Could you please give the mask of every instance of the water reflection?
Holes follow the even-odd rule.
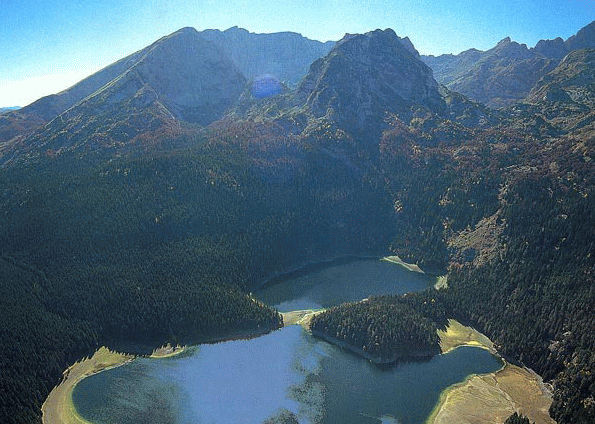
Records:
[[[418,424],[425,421],[438,401],[441,392],[450,385],[464,380],[469,374],[492,372],[502,367],[500,360],[484,349],[464,347],[423,362],[406,362],[392,367],[375,365],[366,360],[311,336],[298,326],[291,326],[259,338],[200,346],[183,358],[139,359],[129,365],[107,371],[85,379],[74,390],[73,399],[82,417],[98,424],[141,423],[185,424],[190,423],[261,423],[274,417],[292,417],[300,423],[349,423],[360,424],[387,422]]]

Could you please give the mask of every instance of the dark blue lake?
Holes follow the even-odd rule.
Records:
[[[357,301],[373,295],[401,294],[426,289],[435,283],[437,277],[410,271],[399,265],[384,260],[374,259],[360,259],[352,261],[324,266],[306,273],[298,271],[268,287],[256,292],[255,296],[267,304],[276,307],[282,312],[296,310],[325,308],[352,301]]]

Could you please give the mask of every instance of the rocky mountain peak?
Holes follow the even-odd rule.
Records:
[[[84,146],[124,146],[140,136],[150,140],[158,132],[180,131],[180,121],[196,124],[206,125],[222,117],[239,97],[246,85],[246,79],[233,63],[216,45],[205,39],[193,28],[184,28],[161,39],[134,55],[134,62],[102,87],[62,113],[29,138],[27,144],[57,151]]]
[[[413,54],[417,57],[419,58],[420,56],[419,52],[417,50],[414,46],[409,37],[405,37],[400,39],[403,45],[409,52]]]
[[[536,45],[533,50],[537,53],[545,57],[555,59],[561,59],[569,52],[562,38],[558,37],[553,40],[540,40]]]
[[[595,104],[595,49],[581,49],[570,52],[560,63],[555,69],[541,78],[529,94],[526,100],[532,103],[548,102],[549,103],[566,103],[573,102],[577,105],[582,105],[583,108],[592,108]]]
[[[306,38],[299,34],[291,32],[284,32],[268,34],[259,34],[250,32],[242,28],[233,27],[224,31],[214,30],[206,30],[200,33],[203,38],[215,44],[224,51],[227,56],[233,61],[247,79],[250,80],[266,74],[273,75],[289,86],[295,87],[307,72],[308,68],[313,61],[327,54],[335,43],[331,42],[324,43]]]
[[[567,39],[565,43],[569,51],[581,49],[586,48],[595,48],[595,21],[591,22],[591,23],[580,30],[574,35]]]
[[[505,46],[512,43],[512,41],[510,37],[508,36],[506,37],[497,43],[497,48],[498,46],[500,47]]]
[[[192,28],[184,28],[168,36],[163,38],[151,46],[142,59],[132,69],[138,72],[144,83],[152,88],[166,107],[177,117],[186,121],[207,124],[222,116],[223,112],[233,104],[243,90],[246,83],[246,79],[231,60],[215,45],[202,37],[199,32]]]
[[[487,52],[488,55],[493,54],[499,57],[503,57],[509,60],[522,60],[529,59],[535,56],[535,53],[529,50],[526,44],[521,44],[511,40],[510,37],[506,37],[506,38],[500,41],[494,48]]]
[[[296,97],[307,104],[314,115],[319,117],[326,116],[339,120],[344,127],[357,132],[377,130],[381,127],[386,113],[397,113],[406,119],[414,105],[421,105],[434,110],[444,106],[430,68],[411,52],[393,30],[387,29],[356,35],[347,35],[339,41],[327,56],[315,62],[298,88]]]

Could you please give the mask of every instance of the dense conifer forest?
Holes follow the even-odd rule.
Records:
[[[216,129],[201,137],[170,140],[167,152],[127,156],[105,162],[90,153],[60,157],[60,167],[53,166],[55,158],[46,156],[28,166],[0,173],[2,222],[0,236],[3,253],[1,263],[2,340],[11,341],[0,346],[3,381],[2,388],[2,422],[39,422],[39,408],[68,365],[104,345],[119,351],[145,354],[166,343],[188,344],[272,331],[282,325],[281,315],[247,295],[265,278],[319,258],[343,256],[354,251],[379,254],[388,240],[382,230],[366,219],[371,215],[388,222],[388,201],[381,188],[371,187],[368,180],[332,158],[321,156],[295,145],[296,154],[301,160],[261,150],[253,132],[266,135],[267,127],[254,129],[249,122],[239,128],[228,128],[227,139],[220,138]]]
[[[440,352],[439,341],[436,324],[409,305],[412,302],[396,296],[384,296],[371,298],[357,302],[339,305],[314,316],[311,322],[311,330],[313,334],[327,339],[332,342],[351,349],[377,363],[392,363],[402,359],[417,357],[429,357]],[[435,299],[429,299],[430,303],[435,303]],[[416,301],[421,302],[421,297]]]

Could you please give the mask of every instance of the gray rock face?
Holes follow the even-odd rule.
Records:
[[[568,50],[569,51],[588,48],[595,48],[595,21],[578,31],[576,35],[570,37],[565,43]]]
[[[298,88],[296,95],[298,103],[305,102],[315,117],[326,116],[339,122],[342,127],[356,132],[377,131],[382,125],[387,113],[393,113],[403,116],[406,120],[411,113],[412,107],[422,105],[434,111],[445,107],[430,69],[410,51],[392,30],[378,30],[362,35],[347,35],[339,42],[328,55],[312,64],[310,71]]]
[[[129,72],[137,72],[144,84],[154,90],[161,102],[176,118],[189,122],[205,125],[221,117],[224,113],[237,99],[244,88],[246,80],[234,63],[214,44],[203,39],[197,31],[191,28],[185,28],[155,43]]]
[[[557,60],[544,57],[532,49],[528,49],[526,45],[514,42],[508,37],[501,41],[493,48],[485,52],[474,50],[467,51],[457,56],[451,56],[442,61],[438,58],[424,58],[429,65],[433,65],[436,69],[437,79],[451,90],[462,93],[472,99],[493,107],[501,107],[510,105],[524,98],[540,77],[554,68],[557,64]]]
[[[99,89],[59,115],[38,132],[30,137],[27,144],[40,146],[55,151],[74,148],[80,145],[110,147],[122,146],[141,135],[146,139],[151,139],[151,133],[157,131],[173,131],[180,126],[180,122],[206,125],[222,117],[238,98],[246,85],[246,79],[233,63],[218,47],[202,38],[195,29],[185,28],[156,42],[134,56],[137,62]]]
[[[207,30],[200,32],[201,36],[217,45],[236,65],[247,79],[251,80],[266,74],[272,75],[290,87],[295,87],[307,72],[309,67],[312,62],[328,53],[335,43],[331,42],[324,43],[306,38],[299,34],[290,32],[284,32],[269,34],[255,34],[241,28],[234,27],[224,31],[214,30]]]
[[[191,28],[185,28],[161,39],[136,55],[137,61],[124,72],[64,114],[66,118],[77,114],[80,109],[92,108],[96,114],[106,113],[115,105],[123,110],[149,107],[151,103],[159,103],[174,118],[205,125],[222,116],[226,109],[230,107],[242,91],[246,81],[241,73],[219,48],[202,38],[197,31]]]
[[[562,38],[559,37],[553,40],[540,40],[534,48],[534,51],[543,56],[547,58],[558,59],[562,59],[569,51]]]
[[[527,97],[526,101],[533,103],[538,103],[542,102],[551,103],[575,103],[591,109],[595,104],[595,49],[582,49],[571,52],[567,55],[554,70],[541,78]]]

